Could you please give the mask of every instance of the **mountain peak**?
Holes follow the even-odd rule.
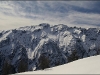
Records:
[[[49,61],[49,66],[51,67],[64,64],[75,60],[90,56],[92,56],[100,54],[99,48],[100,40],[100,30],[98,29],[92,28],[88,29],[75,27],[69,27],[66,25],[60,24],[52,26],[50,24],[46,23],[44,23],[34,26],[33,24],[32,26],[20,27],[21,28],[5,31],[0,32],[0,53],[3,55],[0,55],[5,57],[1,59],[0,60],[1,62],[0,73],[2,69],[5,61],[6,61],[6,58],[10,60],[11,63],[10,63],[15,69],[17,73],[18,71],[18,65],[21,61],[22,60],[28,63],[28,71],[31,70],[38,70],[42,68],[38,65],[40,64],[39,59],[42,55],[42,53],[45,59],[46,57]]]

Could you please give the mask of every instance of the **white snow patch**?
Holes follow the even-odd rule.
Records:
[[[86,35],[83,35],[82,38],[83,42],[85,42],[85,39]]]
[[[74,33],[80,34],[81,31],[76,29],[75,28]]]
[[[6,37],[12,32],[10,31],[6,33],[0,38],[0,43],[3,39],[4,40],[8,39]]]

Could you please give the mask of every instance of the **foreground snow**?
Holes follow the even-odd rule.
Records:
[[[44,70],[42,70],[30,72],[18,73],[21,74],[100,74],[100,55],[96,56],[93,56],[86,58],[75,61],[70,63],[55,67]]]

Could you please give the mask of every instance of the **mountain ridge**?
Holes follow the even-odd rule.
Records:
[[[50,61],[49,66],[52,67],[59,65],[61,65],[75,60],[91,56],[98,55],[100,54],[99,42],[100,40],[100,29],[98,28],[89,28],[89,29],[74,27],[69,27],[66,25],[61,24],[52,26],[50,24],[46,23],[43,23],[36,26],[31,26],[21,27],[19,28],[6,31],[1,31],[0,34],[0,56],[3,57],[0,61],[1,68],[0,66],[0,72],[2,72],[2,68],[5,61],[6,60],[10,62],[14,67],[16,72],[18,72],[18,66],[20,61],[23,60],[28,63],[28,71],[31,70],[36,70],[40,69],[39,66],[39,59],[42,54],[46,56]]]

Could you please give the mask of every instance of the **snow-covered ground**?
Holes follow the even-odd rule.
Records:
[[[15,74],[15,75],[22,74],[100,74],[100,55],[96,56],[93,56],[86,58],[81,59],[76,61],[74,61],[70,63],[55,67],[44,70],[40,70],[36,71],[27,72]]]

